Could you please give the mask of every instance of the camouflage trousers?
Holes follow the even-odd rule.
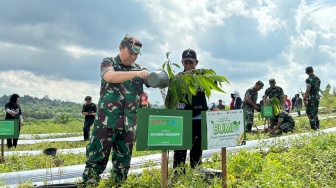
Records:
[[[246,115],[245,119],[246,123],[247,131],[251,131],[252,129],[252,127],[254,119],[254,109],[252,108],[244,108]]]
[[[281,131],[286,133],[292,131],[293,131],[295,125],[292,123],[282,123],[280,126]]]
[[[107,126],[96,128],[99,127],[95,125],[90,141],[86,148],[86,155],[87,159],[85,169],[83,173],[83,179],[84,183],[99,184],[100,176],[106,168],[108,161],[111,149],[112,147],[112,162],[113,166],[112,171],[116,182],[118,183],[126,179],[130,166],[131,159],[133,147],[135,139],[135,132],[129,131],[119,130],[113,129]]]
[[[318,111],[319,101],[308,101],[308,105],[306,107],[306,112],[309,119],[309,124],[310,122],[311,129],[315,130],[319,129],[319,127],[320,123],[319,125]]]

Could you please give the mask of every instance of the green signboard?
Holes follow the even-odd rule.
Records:
[[[274,111],[273,106],[263,106],[265,105],[261,106],[261,114],[262,118],[273,118],[274,116]]]
[[[182,146],[183,124],[183,117],[179,116],[165,116],[149,115],[148,134],[148,146]]]
[[[0,120],[0,138],[18,138],[19,136],[19,121],[17,120]]]
[[[142,108],[137,111],[136,149],[136,151],[155,150],[187,150],[191,149],[192,145],[192,110],[180,110],[158,109],[154,109]]]

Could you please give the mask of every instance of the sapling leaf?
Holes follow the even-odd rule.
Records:
[[[180,65],[175,63],[173,63],[171,64],[177,67],[180,68]]]
[[[171,52],[166,52],[166,56],[169,61],[169,56]]]

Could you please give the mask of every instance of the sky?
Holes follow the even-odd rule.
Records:
[[[53,99],[83,103],[85,96],[90,95],[95,103],[98,103],[100,86],[100,63],[103,58],[116,56],[119,52],[118,47],[125,34],[129,34],[141,40],[143,44],[142,51],[136,62],[144,66],[151,72],[162,68],[162,64],[166,61],[166,52],[171,52],[170,57],[171,62],[180,64],[183,50],[190,48],[197,52],[199,63],[197,68],[213,69],[217,75],[225,76],[229,80],[230,84],[223,84],[222,88],[226,93],[213,92],[207,103],[217,102],[221,98],[226,104],[230,104],[230,94],[237,90],[241,96],[260,79],[266,85],[259,93],[259,101],[268,86],[268,80],[272,77],[291,99],[300,89],[305,90],[305,67],[313,66],[315,73],[322,81],[321,89],[325,89],[327,83],[336,88],[335,64],[336,60],[336,1],[332,0],[218,0],[128,0],[118,1],[102,0],[98,1],[78,0],[36,0],[32,1],[0,0],[0,95],[10,95],[14,93],[33,96],[40,98],[47,96]],[[145,88],[151,103],[163,104],[162,96],[159,89]],[[174,68],[175,73],[183,71],[182,69]]]

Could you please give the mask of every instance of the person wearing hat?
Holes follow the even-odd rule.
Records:
[[[126,34],[119,45],[119,54],[114,57],[108,57],[103,59],[100,68],[101,83],[100,96],[98,103],[98,107],[94,122],[94,128],[88,144],[86,148],[87,157],[86,164],[83,174],[83,183],[91,186],[98,185],[100,178],[100,174],[105,170],[109,159],[111,149],[112,147],[112,172],[115,182],[119,185],[126,179],[129,171],[136,131],[137,119],[137,110],[140,104],[140,99],[143,92],[143,84],[149,73],[143,66],[135,63],[142,47],[142,42],[138,39],[130,35]]]
[[[11,95],[9,102],[8,101],[5,105],[5,109],[6,113],[5,120],[11,120],[18,119],[19,121],[19,133],[21,128],[21,127],[23,124],[23,120],[21,108],[19,104],[18,103],[20,95],[19,97],[19,95],[14,93],[14,94]],[[8,149],[11,149],[12,147],[16,148],[18,142],[18,138],[9,138],[11,139],[7,139],[7,145]]]
[[[279,101],[282,106],[282,107],[285,111],[286,107],[286,103],[285,105],[286,99],[284,92],[282,88],[278,86],[276,86],[276,82],[273,78],[269,80],[270,87],[265,90],[265,93],[263,97],[263,104],[267,104],[266,103],[267,96],[269,99],[273,99],[271,98],[276,97]]]
[[[92,101],[92,97],[90,96],[86,96],[85,99],[85,105],[84,103],[82,109],[82,113],[85,117],[85,118],[83,130],[84,136],[84,141],[85,141],[89,140],[90,134],[90,128],[94,121],[97,110],[96,103],[95,105]]]
[[[306,83],[306,89],[303,100],[306,107],[306,112],[309,119],[309,124],[310,122],[311,129],[315,130],[319,129],[320,123],[319,124],[318,109],[320,96],[319,94],[321,81],[318,77],[314,75],[314,71],[312,67],[310,66],[305,69],[306,74],[309,76],[305,81]]]
[[[202,134],[201,133],[201,111],[207,111],[208,109],[206,97],[204,92],[199,89],[198,90],[195,96],[192,96],[192,100],[191,104],[188,103],[181,100],[179,101],[177,106],[177,110],[192,110],[192,147],[190,151],[190,164],[191,168],[194,168],[202,163],[202,159],[201,138]],[[189,48],[183,51],[182,55],[182,59],[181,61],[184,68],[184,72],[194,70],[198,64],[197,55],[194,50]],[[180,173],[178,172],[185,173],[185,164],[186,160],[187,150],[175,150],[173,160],[173,168],[175,169],[174,173]],[[177,168],[181,168],[181,171],[177,170]],[[184,96],[188,99],[187,95]],[[180,74],[183,72],[179,73]]]
[[[246,111],[246,132],[249,133],[252,131],[252,128],[254,116],[254,110],[259,111],[260,111],[260,109],[257,104],[258,92],[258,91],[262,89],[264,85],[262,81],[258,80],[255,84],[256,85],[252,87],[247,90],[244,97],[244,100],[242,108]]]

